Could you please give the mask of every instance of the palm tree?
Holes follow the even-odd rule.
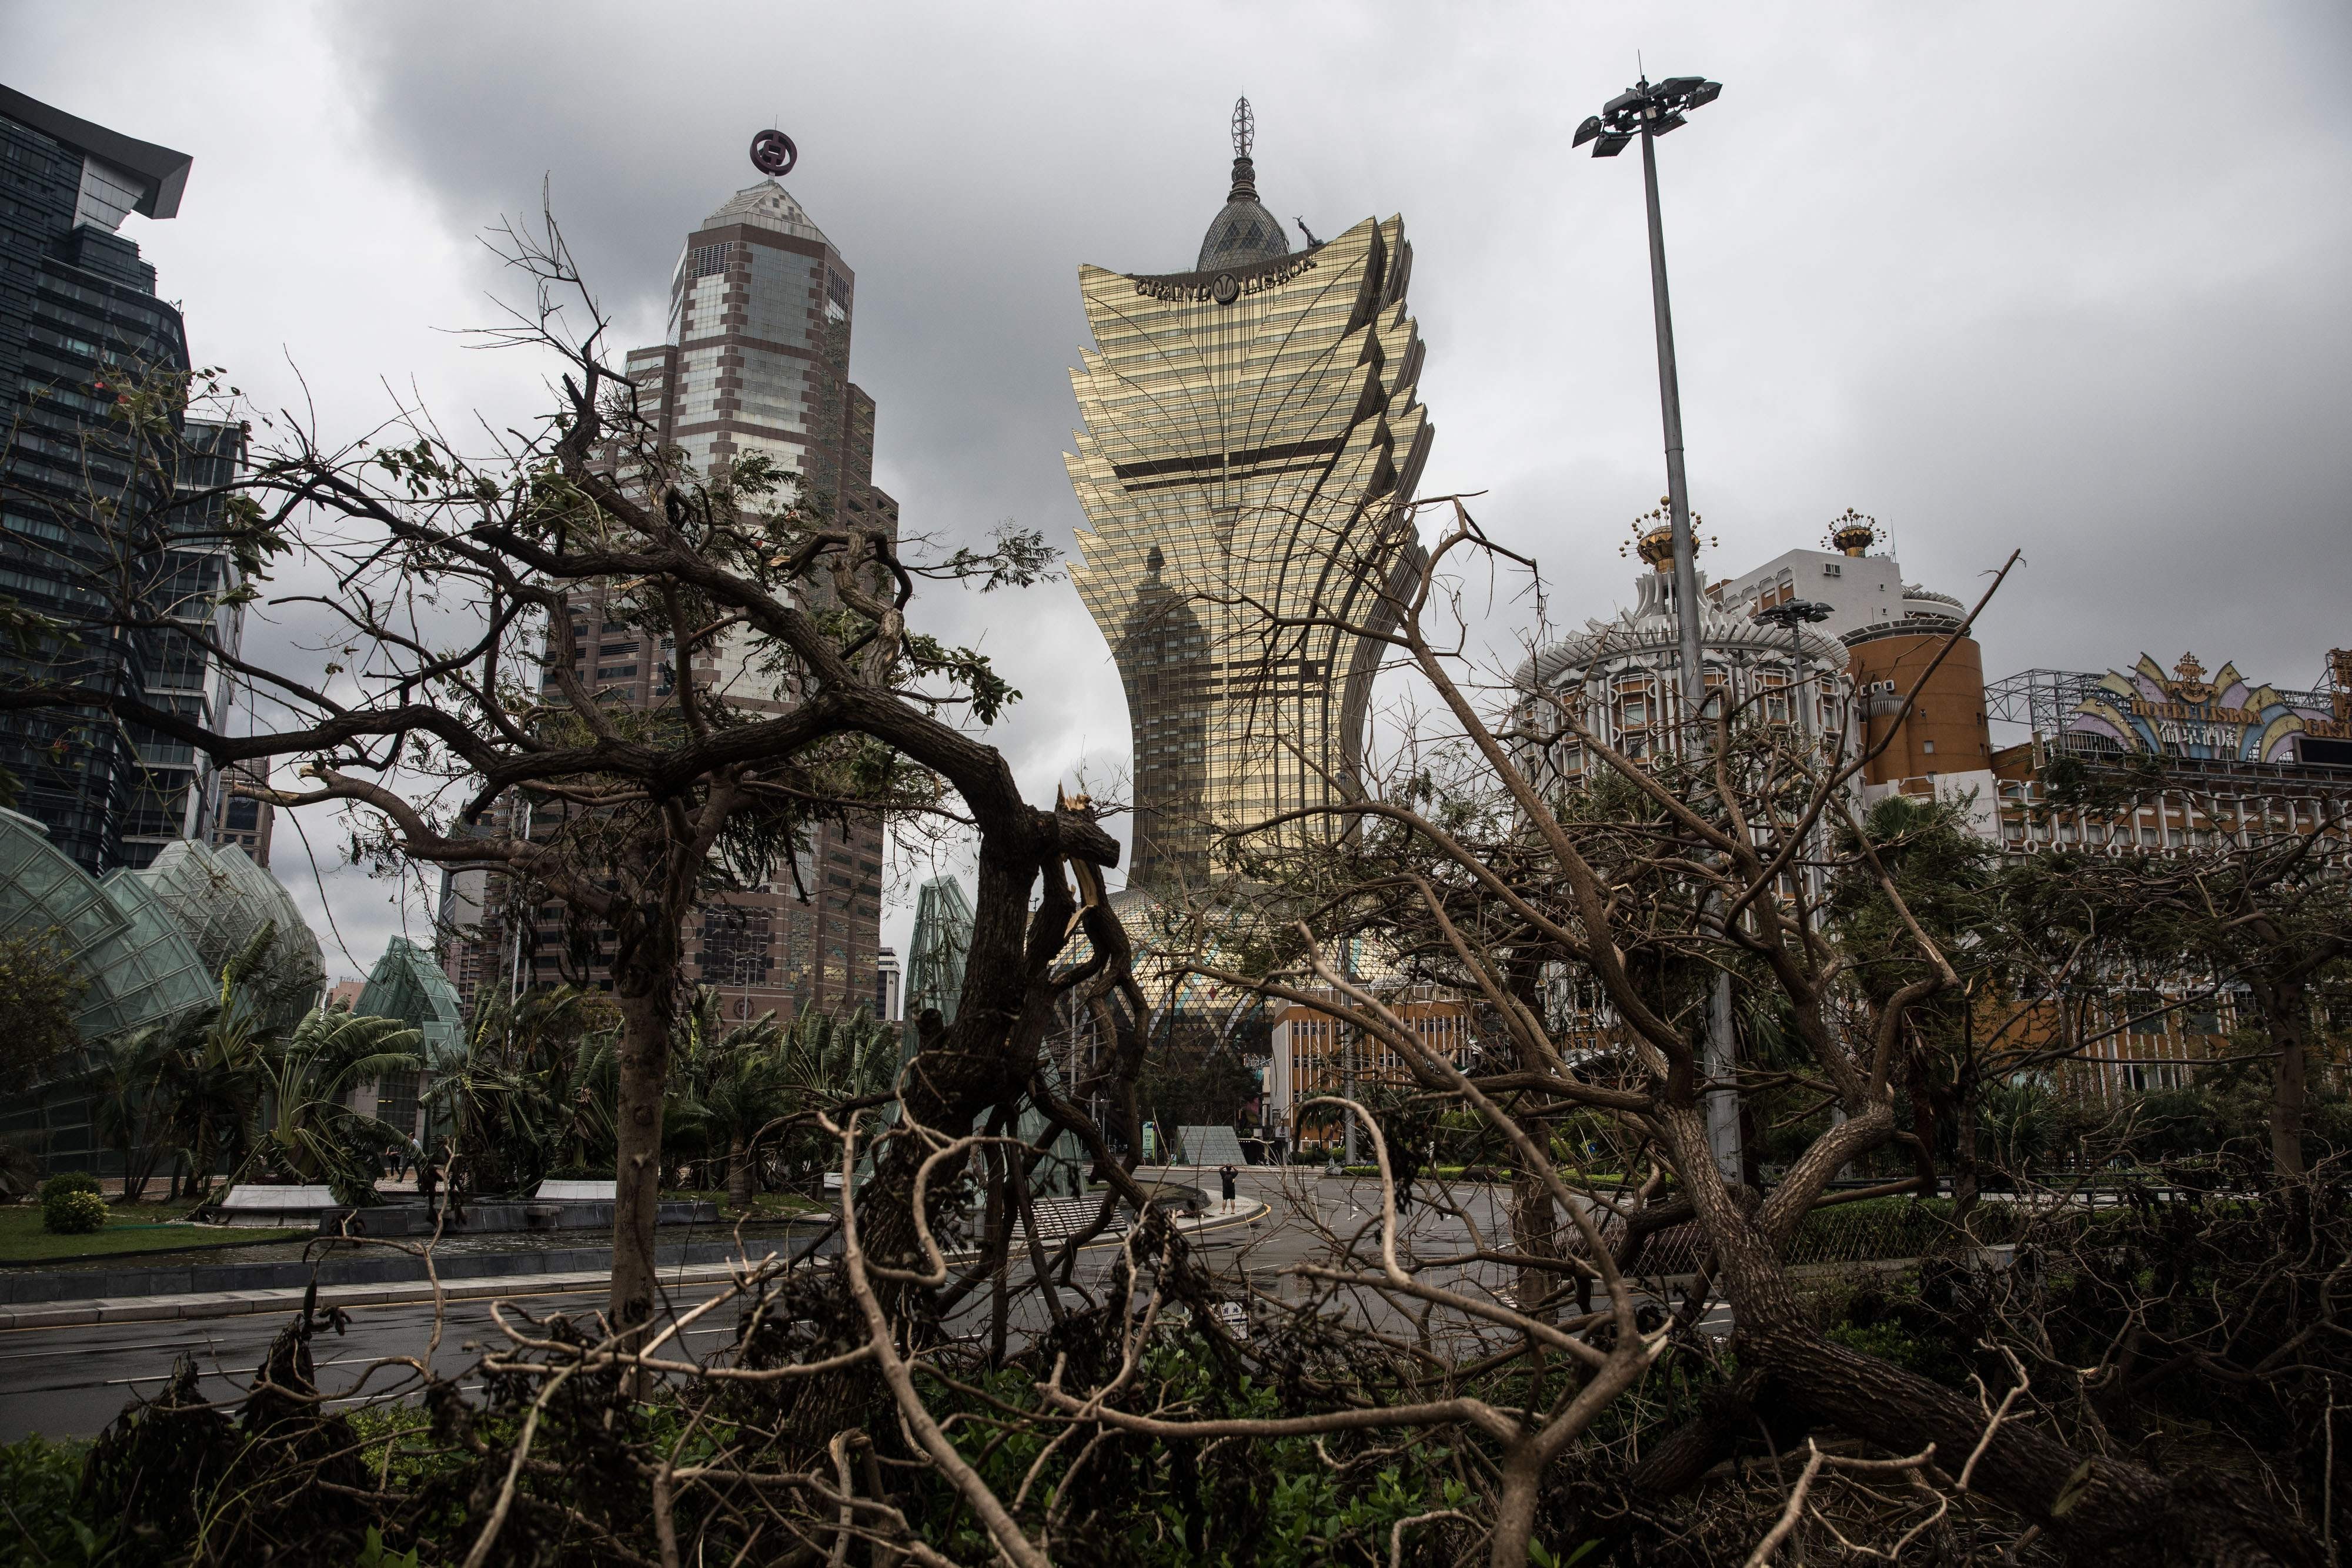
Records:
[[[124,1204],[139,1202],[172,1134],[172,1106],[163,1083],[174,1044],[168,1031],[159,1026],[100,1042],[90,1079],[93,1130],[101,1143],[122,1157],[124,1176],[121,1200]]]
[[[166,1101],[165,1125],[187,1159],[184,1196],[202,1199],[208,1197],[212,1174],[225,1149],[240,1166],[250,1144],[249,1133],[261,1094],[260,1049],[263,1034],[257,1005],[243,993],[244,983],[260,966],[276,938],[275,922],[267,922],[222,968],[219,1000],[167,1049],[156,1072],[156,1089]]]
[[[797,1017],[784,1041],[789,1077],[797,1093],[806,1102],[836,1102],[878,1093],[889,1088],[896,1075],[901,1041],[899,1030],[861,1007],[847,1014],[820,1013],[808,1007]]]
[[[1992,1145],[1997,1165],[2021,1187],[2034,1161],[2054,1146],[2058,1124],[2056,1097],[2044,1081],[2019,1073],[2007,1082],[1986,1086],[1978,1103],[1982,1130]]]
[[[514,998],[487,996],[464,1042],[436,1051],[428,1064],[435,1081],[427,1098],[427,1140],[446,1135],[458,1153],[455,1184],[472,1190],[520,1189],[561,1165],[585,1165],[615,1145],[612,1119],[616,1080],[609,1061],[614,1023],[608,1005],[599,996],[568,986]]]
[[[161,1065],[156,1084],[167,1103],[166,1121],[172,1141],[186,1154],[185,1182],[181,1195],[201,1200],[208,1197],[212,1175],[225,1151],[236,1165],[242,1165],[263,1086],[256,1011],[239,996],[201,1019],[194,1032],[174,1044]]]
[[[419,1031],[398,1019],[355,1015],[342,1009],[321,1007],[307,1015],[286,1040],[268,1041],[258,1054],[265,1092],[250,1158],[300,1178],[327,1180],[340,1202],[372,1206],[377,1172],[372,1161],[353,1152],[353,1144],[390,1146],[403,1136],[395,1128],[345,1106],[343,1097],[353,1084],[418,1067]]]
[[[316,1009],[283,1037],[261,1023],[258,1004],[246,987],[276,940],[275,925],[266,923],[222,969],[219,998],[186,1032],[169,1041],[142,1036],[111,1049],[100,1070],[99,1125],[127,1151],[149,1138],[175,1142],[186,1156],[185,1197],[208,1197],[213,1172],[226,1153],[236,1180],[258,1163],[297,1176],[326,1178],[346,1203],[373,1203],[375,1170],[346,1145],[349,1141],[391,1143],[400,1134],[341,1103],[352,1084],[416,1066],[417,1032],[398,1019],[356,1016],[342,1009]]]
[[[783,1136],[787,1157],[825,1167],[832,1164],[833,1147],[814,1124],[814,1112],[886,1093],[895,1082],[902,1041],[900,1030],[862,1007],[845,1016],[803,1009],[785,1038],[782,1067],[783,1102],[776,1113],[797,1118]]]
[[[715,988],[700,988],[686,1019],[686,1039],[676,1054],[681,1128],[700,1134],[706,1147],[726,1147],[726,1186],[730,1207],[740,1211],[749,1207],[752,1192],[754,1148],[760,1132],[778,1114],[786,1092],[782,1036],[772,1011],[730,1027],[723,1018],[721,1002]]]

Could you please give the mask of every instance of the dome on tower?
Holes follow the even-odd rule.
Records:
[[[1249,163],[1248,159],[1236,160],[1237,178],[1235,192],[1205,233],[1196,268],[1202,272],[1226,269],[1276,259],[1290,253],[1282,226],[1257,200],[1254,187],[1244,193],[1238,172]]]
[[[1290,253],[1282,225],[1259,201],[1250,152],[1254,141],[1254,119],[1245,98],[1237,102],[1232,125],[1235,152],[1229,200],[1208,228],[1200,251],[1196,269],[1202,272],[1226,270],[1277,259]]]

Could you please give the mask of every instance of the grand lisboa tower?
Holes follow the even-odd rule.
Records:
[[[1072,378],[1085,424],[1066,464],[1089,521],[1072,577],[1109,644],[1125,688],[1133,739],[1134,885],[1162,893],[1207,880],[1220,835],[1305,811],[1274,832],[1282,843],[1301,844],[1336,831],[1312,810],[1357,793],[1363,733],[1382,646],[1368,635],[1391,629],[1425,562],[1406,511],[1433,434],[1415,392],[1423,350],[1404,300],[1412,259],[1400,217],[1364,221],[1334,238],[1291,250],[1283,225],[1260,201],[1251,155],[1254,128],[1246,99],[1236,105],[1232,187],[1188,271],[1139,275],[1082,266],[1079,282],[1095,343]]]

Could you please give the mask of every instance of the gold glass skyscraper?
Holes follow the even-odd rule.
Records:
[[[1085,424],[1066,464],[1089,521],[1072,577],[1111,647],[1124,684],[1133,737],[1134,883],[1195,885],[1209,873],[1216,836],[1355,793],[1380,643],[1365,634],[1391,628],[1425,559],[1405,515],[1433,432],[1414,392],[1423,351],[1404,299],[1412,257],[1399,218],[1370,220],[1296,252],[1257,195],[1246,100],[1236,109],[1233,186],[1190,272],[1141,276],[1082,266],[1079,283],[1096,344],[1072,376]],[[1290,842],[1329,832],[1328,824],[1299,822],[1277,831]]]

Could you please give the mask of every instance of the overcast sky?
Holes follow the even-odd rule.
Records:
[[[298,368],[328,430],[356,434],[411,383],[442,413],[520,422],[545,402],[532,362],[466,346],[502,280],[478,236],[503,214],[536,209],[542,181],[625,343],[655,341],[682,235],[754,174],[744,149],[772,122],[803,151],[788,184],[858,274],[852,376],[878,401],[877,475],[911,528],[971,541],[1012,517],[1066,544],[1081,517],[1061,465],[1076,414],[1066,371],[1087,339],[1075,269],[1182,270],[1225,193],[1233,99],[1253,99],[1264,199],[1328,236],[1369,215],[1405,215],[1436,441],[1423,492],[1481,491],[1481,520],[1541,561],[1567,624],[1631,601],[1620,541],[1664,488],[1638,163],[1570,153],[1573,127],[1636,74],[1707,74],[1725,94],[1660,149],[1693,496],[1729,574],[1808,544],[1848,505],[1889,525],[1907,578],[1966,597],[2013,547],[2027,561],[1979,628],[1988,672],[2128,665],[2142,650],[2305,687],[2352,624],[2352,6],[2313,4],[1426,5],[151,5],[0,2],[0,80],[63,109],[195,156],[179,217],[126,224],[184,308],[198,361],[222,363],[265,407],[296,400]],[[983,641],[1027,698],[997,732],[1035,800],[1077,769],[1124,766],[1127,716],[1105,647],[1070,587],[1058,583],[1014,599],[937,596],[918,610],[936,631]],[[336,870],[324,825],[312,829],[336,917],[329,970],[359,974],[404,918],[388,888]],[[275,868],[315,912],[310,868],[282,826]]]

